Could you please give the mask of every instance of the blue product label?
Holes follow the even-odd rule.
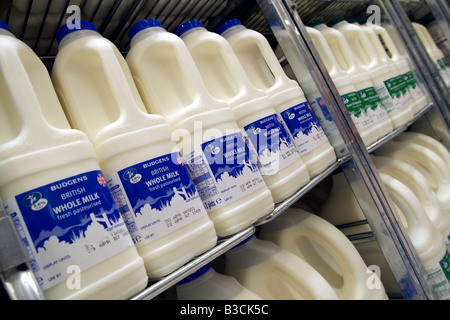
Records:
[[[68,278],[67,267],[74,265],[84,270],[107,259],[133,245],[129,233],[107,186],[101,171],[92,171],[54,182],[18,195],[5,203],[5,209],[12,218],[21,237],[30,255],[30,262],[37,279],[43,290],[48,288]]]
[[[315,149],[327,141],[327,139],[321,127],[308,102],[306,101],[285,110],[281,114],[282,118],[293,139],[294,143],[301,155],[309,152]]]
[[[174,152],[139,163],[121,170],[108,179],[108,184],[134,241],[137,246],[141,246],[164,236],[190,223],[207,214],[193,182],[188,172],[183,159],[179,152]]]
[[[227,135],[201,144],[200,148],[198,148],[185,156],[187,167],[205,207],[209,211],[211,211],[231,203],[257,190],[265,185],[256,163],[256,158],[251,152],[241,132]]]
[[[262,175],[267,176],[275,174],[284,168],[300,158],[284,126],[279,117],[275,114],[274,114],[258,120],[244,127],[250,141],[257,153],[258,157],[258,164]]]

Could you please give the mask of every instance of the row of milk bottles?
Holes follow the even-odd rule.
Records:
[[[413,247],[422,263],[431,286],[435,289],[437,297],[444,300],[450,300],[450,153],[446,147],[433,137],[418,132],[409,131],[403,133],[377,149],[371,157],[379,173],[381,179],[393,203],[395,216],[400,225],[404,227]],[[317,214],[333,224],[342,226],[366,219],[343,174],[339,173],[332,177],[332,186],[330,195],[321,208],[317,210]],[[381,253],[373,244],[356,245],[365,262],[385,265],[384,274],[389,273]],[[370,226],[364,225],[342,227],[341,231],[348,236],[361,233],[370,232]],[[384,282],[386,289],[390,294],[398,293],[394,279]]]
[[[196,21],[184,25],[182,38],[163,29],[158,20],[148,19],[135,24],[130,30],[131,48],[125,60],[114,44],[99,34],[94,24],[84,21],[62,26],[57,33],[59,48],[50,77],[44,65],[32,50],[12,34],[4,23],[0,24],[1,113],[0,136],[0,196],[29,253],[30,264],[47,299],[123,299],[131,297],[147,286],[148,278],[163,277],[216,244],[217,238],[231,235],[270,213],[276,203],[286,199],[336,160],[334,152],[295,82],[288,80],[261,36],[235,22],[233,34],[229,39],[208,31]],[[258,47],[271,69],[251,70],[260,73],[247,76],[231,46],[231,38],[236,39],[236,46],[245,45],[238,38],[247,35],[251,45]],[[266,85],[260,89],[248,78]]]
[[[350,23],[342,17],[337,17],[330,22],[330,27],[326,25],[322,19],[313,20],[310,27],[306,27],[315,47],[319,54],[361,137],[364,144],[369,145],[398,128],[405,125],[411,121],[416,113],[426,106],[427,102],[426,98],[406,60],[401,54],[387,31],[382,26],[369,23],[362,25],[355,22]],[[381,37],[391,55],[389,56],[380,39]]]
[[[328,300],[386,300],[388,297],[378,274],[366,265],[357,250],[346,236],[330,223],[316,215],[299,208],[289,208],[274,220],[262,226],[258,235],[252,235],[225,253],[216,270],[208,263],[176,284],[176,298],[180,300]]]

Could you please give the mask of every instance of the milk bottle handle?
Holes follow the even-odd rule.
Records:
[[[375,34],[376,34],[382,37],[387,47],[391,53],[392,55],[392,59],[394,59],[394,60],[400,57],[400,54],[397,48],[392,39],[384,27],[378,26],[374,29]]]
[[[400,177],[400,180],[405,182],[407,181],[408,185],[415,193],[421,201],[428,201],[430,196],[433,192],[429,184],[423,174],[418,171],[412,166],[402,161],[387,158],[386,160],[388,163],[384,166],[380,168],[380,171],[386,174],[396,177]],[[381,160],[382,158],[374,157]]]
[[[412,143],[408,143],[407,150],[415,154],[421,164],[428,169],[435,178],[438,184],[438,187],[442,187],[450,182],[450,169],[446,165],[442,159],[434,152],[422,146]]]
[[[339,71],[337,66],[337,62],[334,57],[334,56],[325,40],[318,30],[310,27],[306,27],[307,30],[311,38],[315,38],[317,40],[314,44],[319,54],[327,69],[330,74],[337,74]],[[342,69],[341,73],[345,72]],[[322,54],[319,53],[322,52]]]
[[[344,260],[341,252],[348,252],[349,247],[342,244],[352,245],[346,236],[327,221],[314,215],[310,214],[307,219],[314,219],[313,223],[309,223],[307,227],[302,229],[304,235],[313,240],[323,247],[329,253],[339,266],[344,278],[347,276],[356,276],[360,271],[362,267],[367,268],[363,266],[359,260],[351,259],[354,255],[346,255]]]
[[[425,210],[422,205],[420,201],[410,189],[405,185],[396,179],[384,173],[380,172],[379,174],[381,179],[388,190],[389,194],[394,202],[402,212],[408,225],[404,227],[409,231],[413,230],[412,229],[425,226],[431,223],[428,219]]]
[[[19,56],[21,49],[11,50],[0,50],[0,61],[5,79],[24,79],[23,83],[19,86],[15,85],[8,88],[14,101],[18,112],[23,119],[22,128],[19,134],[14,140],[32,141],[36,141],[36,137],[45,135],[47,138],[44,144],[53,145],[51,139],[57,140],[59,135],[61,134],[61,130],[50,125],[45,119],[40,108],[38,99],[35,94],[27,94],[35,91],[30,81],[27,73]],[[8,143],[3,146],[7,147]]]

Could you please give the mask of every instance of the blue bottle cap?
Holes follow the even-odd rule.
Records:
[[[145,29],[153,27],[158,27],[163,28],[162,24],[156,19],[145,19],[136,23],[129,29],[128,33],[128,37],[130,41],[131,41],[134,36],[139,32]]]
[[[205,273],[210,269],[210,265],[209,263],[200,268],[195,272],[194,273],[189,275],[182,280],[177,283],[177,285],[181,285],[189,282],[199,277]]]
[[[202,23],[200,21],[196,20],[191,20],[186,22],[185,22],[177,27],[174,32],[176,35],[180,37],[181,35],[187,31],[197,27],[204,27]]]
[[[221,34],[230,28],[237,25],[242,25],[242,24],[240,20],[235,18],[227,21],[223,23],[216,29],[216,33]]]
[[[97,28],[96,27],[92,22],[85,20],[80,20],[79,28],[78,28],[74,25],[70,24],[70,28],[68,24],[66,24],[62,25],[58,30],[56,34],[56,39],[58,43],[59,44],[62,39],[67,35],[72,32],[73,32],[81,30],[91,30],[97,32],[98,32]]]
[[[236,248],[244,244],[249,241],[249,240],[253,238],[254,235],[252,233],[252,235],[248,237],[236,245],[232,248],[231,249],[231,250]]]
[[[4,29],[10,32],[10,30],[7,24],[2,20],[0,20],[0,28],[3,29]]]

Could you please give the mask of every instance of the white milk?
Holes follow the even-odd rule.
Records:
[[[144,104],[149,112],[162,115],[173,129],[172,138],[177,144],[183,156],[188,169],[210,218],[213,222],[218,236],[225,236],[238,232],[272,211],[274,207],[273,199],[258,169],[254,155],[250,151],[231,111],[227,104],[211,97],[207,91],[198,70],[183,41],[175,35],[166,31],[156,19],[146,19],[137,23],[130,28],[131,48],[126,59]]]
[[[384,108],[368,72],[360,65],[359,65],[354,53],[350,47],[347,41],[341,32],[334,28],[327,27],[323,22],[315,26],[324,36],[340,68],[344,70],[350,77],[363,104],[363,111],[368,116],[376,130],[379,138],[383,137],[393,131],[393,126],[386,109]]]
[[[145,263],[148,277],[157,278],[168,274],[196,256],[216,245],[217,236],[212,222],[209,218],[175,143],[171,139],[171,132],[169,127],[161,116],[148,114],[136,88],[127,64],[115,45],[95,31],[95,26],[82,20],[81,29],[69,30],[65,25],[58,30],[59,51],[55,60],[52,76],[55,87],[72,127],[85,132],[93,143],[108,185],[118,206],[138,250]]]
[[[198,68],[208,90],[213,97],[226,101],[233,112],[239,127],[245,130],[251,145],[258,156],[258,165],[267,186],[271,192],[275,203],[283,201],[309,182],[310,178],[307,169],[269,98],[264,91],[253,86],[230,45],[225,38],[213,32],[209,32],[198,20],[191,20],[180,25],[174,32],[184,41]]]
[[[53,88],[48,71],[40,60],[30,48],[0,27],[0,73],[0,196],[4,201],[5,210],[12,218],[29,254],[29,260],[37,279],[47,299],[126,299],[144,289],[148,281],[143,261],[136,249],[104,178],[92,145],[85,134],[70,127]]]
[[[194,273],[177,283],[176,288],[177,299],[180,300],[263,300],[258,295],[243,286],[234,278],[217,272],[208,263],[206,265],[200,268]]]
[[[428,217],[435,227],[441,232],[444,237],[444,241],[448,251],[450,252],[450,214],[439,200],[424,176],[412,166],[402,161],[384,157],[372,157],[374,163],[379,171],[389,175],[405,184],[415,195],[418,198],[426,212]]]
[[[377,93],[389,115],[393,125],[394,129],[403,126],[413,119],[413,114],[410,106],[405,103],[401,90],[404,90],[404,84],[396,65],[388,58],[387,54],[381,54],[384,50],[378,40],[378,46],[374,39],[371,41],[371,36],[375,35],[370,28],[364,27],[360,27],[355,24],[349,24],[344,21],[333,26],[344,35],[357,60],[359,65],[363,66],[369,73]]]
[[[310,27],[306,27],[308,33],[313,42],[315,47],[319,54],[339,94],[342,98],[345,105],[355,126],[359,133],[364,144],[367,146],[378,140],[378,134],[369,117],[363,112],[363,104],[356,91],[356,89],[349,75],[342,69],[341,69],[332,52],[323,34],[319,30]]]
[[[391,140],[374,151],[374,155],[390,157],[399,160],[403,161],[411,165],[425,176],[432,189],[435,193],[446,209],[450,212],[450,169],[447,165],[446,162],[430,149],[421,145],[411,142],[404,142]]]
[[[227,39],[233,49],[248,77],[254,86],[265,91],[270,98],[278,114],[285,125],[303,161],[307,166],[310,177],[316,176],[336,161],[336,155],[316,117],[297,82],[288,78],[266,38],[261,34],[253,30],[245,28],[238,19],[232,19],[219,26],[217,32]]]
[[[376,300],[387,299],[386,293],[379,277],[368,268],[354,246],[345,235],[329,222],[315,215],[301,209],[289,208],[273,221],[262,225],[259,235],[260,239],[271,241],[282,248],[295,254],[306,261],[321,274],[333,288],[341,300]]]
[[[410,131],[402,133],[394,138],[394,141],[398,141],[411,142],[421,145],[430,149],[440,156],[442,160],[444,160],[448,167],[450,168],[450,153],[448,149],[444,145],[434,138],[422,133]]]
[[[406,83],[411,96],[411,107],[414,113],[417,113],[427,105],[427,100],[415,77],[415,76],[408,63],[405,57],[401,55],[399,51],[391,37],[388,32],[385,28],[379,25],[372,23],[367,23],[366,26],[372,28],[384,46],[390,54],[390,58],[397,64],[398,68],[402,74],[402,76]]]
[[[446,86],[450,88],[450,67],[443,54],[443,53],[436,44],[433,39],[427,28],[423,25],[416,22],[411,22],[418,36],[428,53],[430,57],[435,64],[436,67],[444,81]]]
[[[251,236],[235,247],[225,253],[226,260],[224,273],[234,277],[244,286],[266,300],[337,300],[338,296],[328,282],[310,265],[304,260],[300,258],[293,253],[281,248],[272,242],[256,238],[255,236]]]
[[[399,216],[403,216],[399,220],[402,222],[421,261],[431,284],[437,294],[438,300],[450,300],[450,253],[448,252],[444,242],[444,238],[437,228],[432,224],[427,215],[419,200],[411,190],[406,185],[387,174],[380,172],[380,176],[396,206],[396,210]]]

